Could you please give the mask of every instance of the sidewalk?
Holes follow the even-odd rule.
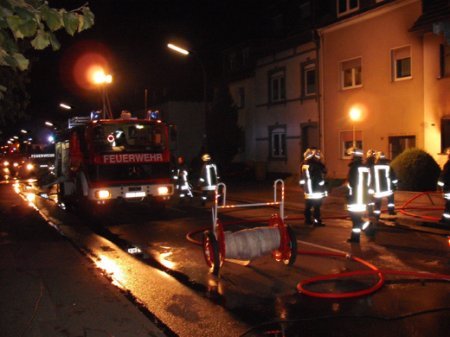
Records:
[[[161,337],[166,336],[115,287],[97,271],[92,263],[78,252],[72,245],[45,222],[40,215],[14,192],[11,185],[1,184],[0,189],[0,287],[1,291],[0,304],[0,337],[113,337]]]

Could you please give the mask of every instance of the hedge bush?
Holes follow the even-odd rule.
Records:
[[[412,148],[404,151],[392,161],[391,165],[399,180],[398,187],[399,190],[415,191],[435,191],[437,182],[441,171],[439,166],[432,156],[422,150],[416,148]]]

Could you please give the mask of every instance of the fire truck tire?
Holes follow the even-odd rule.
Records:
[[[214,234],[208,230],[204,232],[203,241],[203,249],[205,261],[210,271],[213,275],[218,276],[220,268],[220,257],[219,248],[217,240]]]
[[[295,261],[297,256],[297,241],[295,233],[292,228],[288,225],[286,225],[286,228],[289,240],[289,246],[290,250],[289,257],[283,259],[283,263],[286,265],[290,265],[294,264]]]

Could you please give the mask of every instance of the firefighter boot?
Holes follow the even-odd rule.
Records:
[[[315,227],[324,227],[325,225],[320,218],[318,219],[314,218],[313,225]]]
[[[347,242],[352,243],[358,243],[359,245],[360,239],[360,233],[357,233],[352,230],[351,235],[351,236],[347,241]]]
[[[371,240],[373,240],[375,238],[376,232],[376,222],[370,222],[366,228],[365,227],[364,231],[367,237]]]
[[[305,225],[310,226],[314,225],[313,224],[311,217],[311,209],[307,206],[309,205],[305,205],[304,216],[304,221]]]

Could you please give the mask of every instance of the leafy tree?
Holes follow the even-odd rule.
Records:
[[[51,8],[46,0],[0,0],[0,123],[4,124],[7,119],[18,119],[24,113],[28,100],[25,88],[26,76],[23,72],[28,69],[30,61],[23,53],[28,49],[42,50],[50,46],[55,50],[60,49],[60,43],[54,34],[61,29],[72,36],[91,27],[94,23],[94,15],[86,4],[78,8],[71,10]]]
[[[9,67],[0,67],[0,82],[8,88],[3,95],[3,99],[0,99],[0,125],[12,125],[26,117],[25,112],[30,100],[26,87],[29,81],[28,72],[26,71],[17,71]]]
[[[214,159],[220,167],[225,168],[230,163],[237,152],[240,144],[241,134],[241,130],[237,124],[238,116],[238,110],[233,101],[227,86],[222,84],[216,91],[212,107],[207,116],[206,124],[207,140],[207,147]]]

